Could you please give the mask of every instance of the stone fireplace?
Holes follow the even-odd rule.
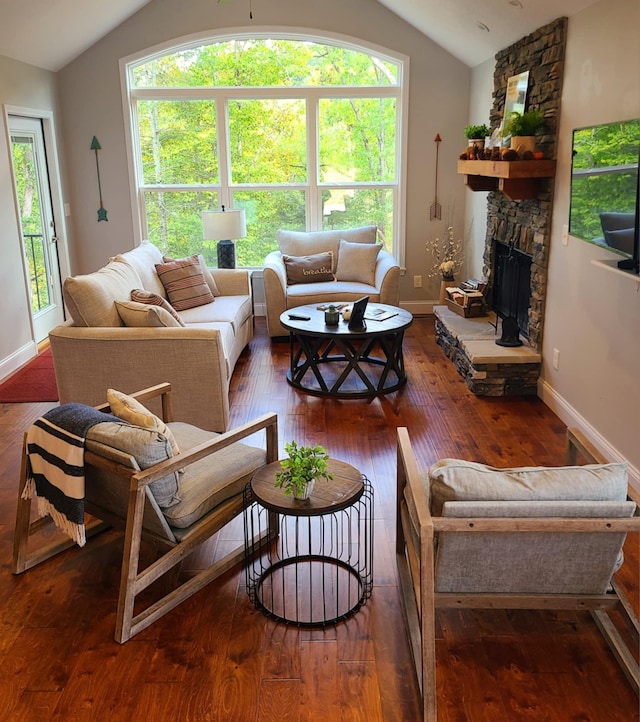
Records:
[[[517,348],[502,348],[495,345],[495,330],[487,320],[461,318],[445,307],[436,306],[436,340],[454,363],[472,391],[480,395],[536,394],[540,368],[553,196],[553,178],[541,179],[538,197],[516,201],[497,190],[488,192],[487,209],[487,224],[483,262],[483,274],[488,281],[487,301],[497,316],[515,315],[526,344]],[[540,109],[545,115],[544,135],[537,137],[537,148],[549,159],[556,158],[557,127],[560,107],[567,28],[567,18],[559,18],[497,54],[494,75],[493,107],[490,114],[491,127],[496,129],[502,123],[508,78],[529,70],[527,109]]]

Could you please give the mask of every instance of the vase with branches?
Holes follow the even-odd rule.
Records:
[[[427,275],[430,277],[440,276],[443,281],[453,281],[455,277],[455,273],[462,267],[462,260],[463,243],[462,239],[456,239],[452,226],[448,226],[444,237],[432,239],[426,242],[426,247],[431,253],[433,263]]]

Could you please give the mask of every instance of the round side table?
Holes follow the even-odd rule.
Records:
[[[280,462],[275,462],[256,472],[244,491],[245,556],[247,593],[253,604],[266,615],[280,621],[302,627],[320,627],[336,623],[355,613],[371,594],[373,585],[373,491],[369,480],[351,465],[331,458],[327,470],[335,476],[332,480],[318,479],[309,500],[297,500],[275,487],[275,473],[281,469]],[[277,537],[271,541],[264,537],[252,545],[251,539],[268,530],[277,531]]]

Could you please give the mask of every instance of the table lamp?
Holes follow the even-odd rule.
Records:
[[[203,239],[208,240],[218,240],[217,249],[217,260],[218,268],[235,268],[235,252],[234,239],[246,237],[246,221],[244,208],[226,210],[223,204],[221,211],[202,211],[203,231]]]

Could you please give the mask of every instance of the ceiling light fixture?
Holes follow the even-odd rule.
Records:
[[[483,31],[490,32],[490,28],[484,23],[480,21],[475,21],[475,23],[476,27]]]
[[[516,8],[521,9],[523,8],[523,3],[519,0],[508,0],[508,3],[512,6]]]

